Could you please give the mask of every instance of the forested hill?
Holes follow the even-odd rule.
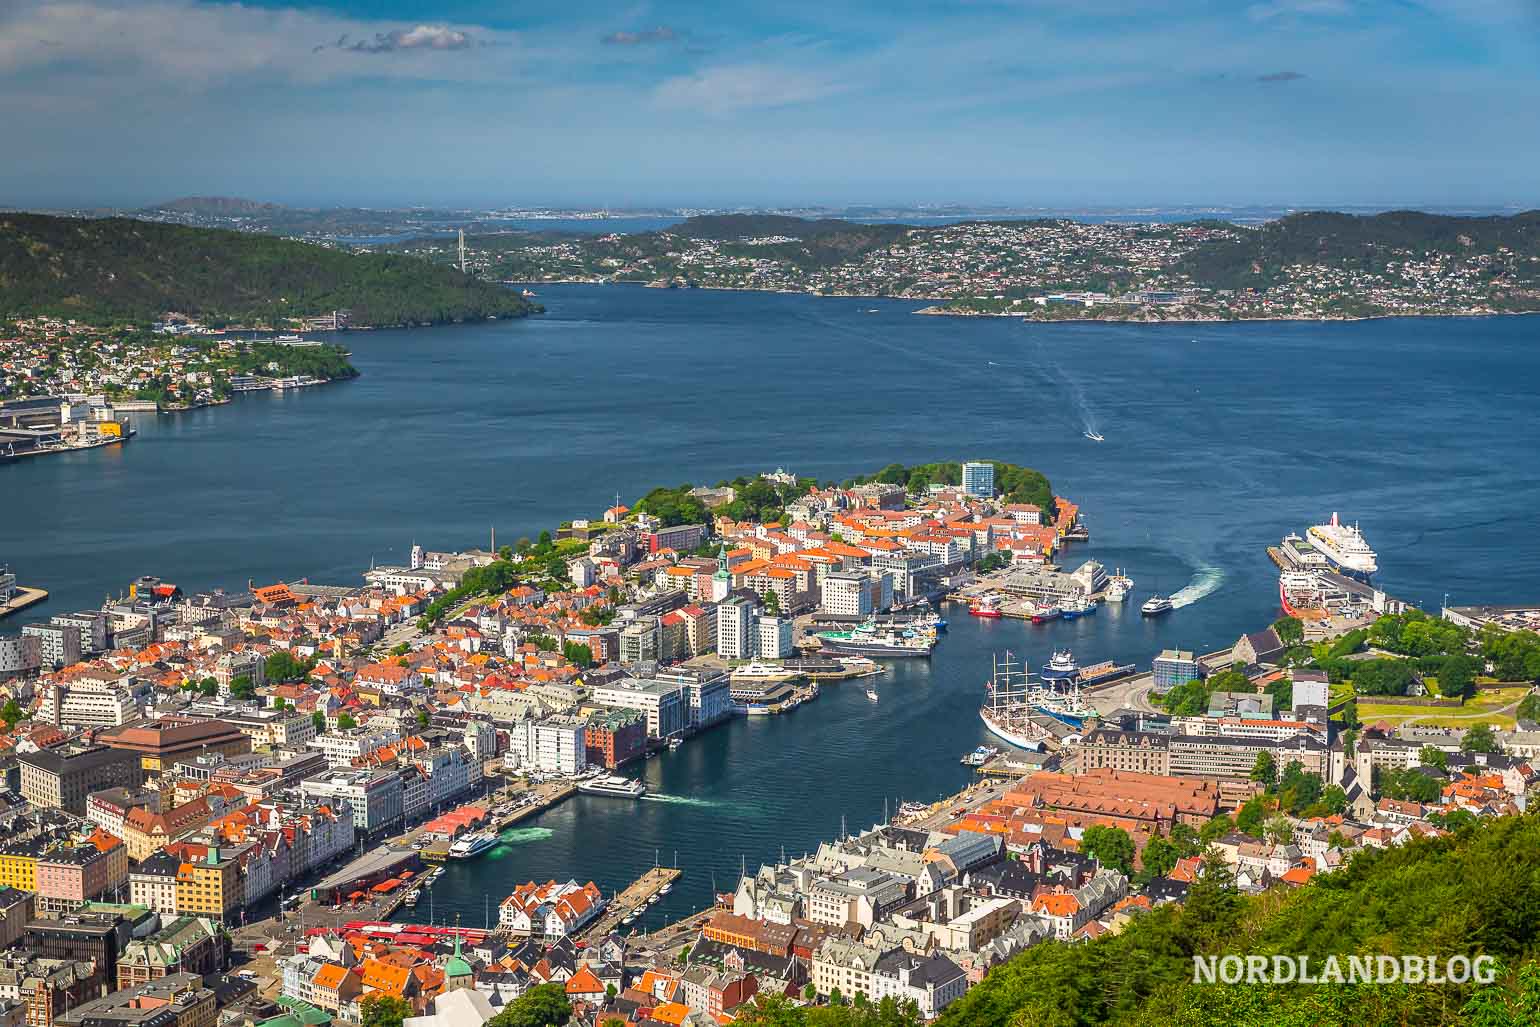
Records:
[[[355,254],[267,236],[115,218],[94,220],[26,214],[0,214],[0,316],[56,315],[94,323],[153,320],[172,310],[211,323],[280,323],[283,319],[348,310],[356,327],[524,316],[537,308],[505,288],[404,254]]]
[[[1357,271],[1381,273],[1389,263],[1432,253],[1463,258],[1509,252],[1521,258],[1540,258],[1540,210],[1509,216],[1466,217],[1397,210],[1367,217],[1333,212],[1309,212],[1293,214],[1240,234],[1238,238],[1216,241],[1192,250],[1175,267],[1200,285],[1217,288],[1265,287],[1287,266],[1318,265]]]

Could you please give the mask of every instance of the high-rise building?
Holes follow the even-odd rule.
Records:
[[[716,641],[718,654],[724,659],[733,660],[750,660],[756,655],[754,627],[754,602],[743,596],[729,596],[717,605]]]
[[[962,471],[962,484],[964,491],[970,495],[985,498],[991,498],[995,495],[994,465],[987,462],[970,461],[963,464]]]

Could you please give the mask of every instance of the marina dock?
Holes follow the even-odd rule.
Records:
[[[653,897],[661,894],[663,889],[671,886],[683,874],[680,869],[660,866],[651,869],[625,889],[609,904],[604,913],[583,932],[585,938],[602,937],[620,928],[625,917],[634,911],[645,908]]]
[[[7,601],[0,604],[0,619],[47,599],[49,594],[47,590],[17,586],[14,595]]]

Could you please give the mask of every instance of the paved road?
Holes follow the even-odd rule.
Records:
[[[1086,694],[1087,700],[1099,711],[1105,714],[1120,708],[1126,708],[1148,713],[1162,712],[1150,702],[1150,694],[1153,689],[1153,677],[1149,674],[1140,674],[1119,683]]]

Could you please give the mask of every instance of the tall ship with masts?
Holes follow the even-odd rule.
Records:
[[[1058,674],[1035,680],[1023,663],[1019,666],[1009,651],[1003,656],[993,658],[993,674],[986,686],[987,698],[979,714],[989,732],[1013,745],[1028,749],[1038,749],[1048,740],[1059,740],[1082,731],[1086,721],[1096,716],[1096,711],[1084,700],[1078,676]]]

